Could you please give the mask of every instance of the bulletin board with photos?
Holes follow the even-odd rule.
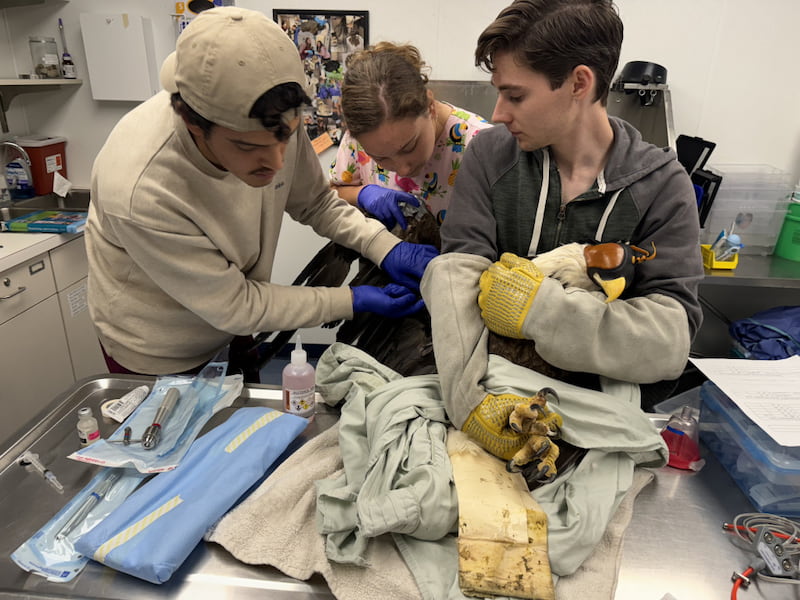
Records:
[[[318,152],[340,142],[345,127],[341,110],[341,88],[347,56],[368,46],[368,11],[332,10],[299,11],[295,9],[273,9],[273,18],[293,41],[303,62],[308,82],[307,88],[313,104],[303,110],[303,123],[309,136]]]

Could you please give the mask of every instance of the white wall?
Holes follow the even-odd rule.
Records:
[[[620,66],[631,60],[649,60],[667,67],[676,134],[696,135],[718,143],[710,163],[769,164],[789,172],[795,182],[800,178],[800,80],[798,76],[800,0],[617,0],[626,31]],[[167,0],[140,0],[134,3],[118,0],[76,0],[0,10],[0,79],[31,70],[27,36],[42,35],[58,37],[57,18],[63,18],[69,48],[84,84],[51,93],[26,94],[15,99],[8,114],[12,134],[39,133],[66,136],[69,177],[77,187],[88,187],[92,161],[114,123],[134,105],[128,102],[94,102],[87,79],[79,23],[80,12],[129,13],[147,16],[152,20],[159,64],[174,46],[174,28],[170,15],[175,4]],[[353,9],[370,11],[370,41],[385,39],[416,44],[431,67],[433,79],[486,80],[488,76],[473,66],[474,43],[480,32],[509,0],[404,0],[401,10],[387,0],[329,0],[268,2],[257,0],[237,0],[239,6],[259,10],[271,16],[273,8]],[[281,242],[275,276],[280,283],[289,283],[323,242],[308,230],[290,222]]]

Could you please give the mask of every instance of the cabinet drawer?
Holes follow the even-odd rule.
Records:
[[[21,429],[28,429],[37,415],[47,408],[58,395],[74,383],[67,343],[61,318],[57,296],[53,295],[0,326],[0,356],[8,359],[0,361],[0,379],[2,386],[0,393],[0,407],[3,417],[0,421],[0,454],[8,445],[7,441],[17,441]]]
[[[50,255],[56,284],[56,289],[60,291],[80,280],[88,274],[88,264],[85,247],[84,237],[80,236],[50,251]]]
[[[49,296],[54,294],[56,290],[49,255],[42,254],[15,267],[0,273],[0,324],[5,322],[40,302]]]

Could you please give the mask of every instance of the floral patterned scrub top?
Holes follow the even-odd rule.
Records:
[[[330,182],[334,185],[357,185],[376,184],[389,188],[411,193],[424,201],[431,212],[441,223],[450,200],[451,194],[466,146],[480,130],[493,125],[477,114],[452,106],[451,111],[442,133],[435,143],[434,152],[420,175],[413,177],[400,177],[396,173],[383,169],[365,153],[360,144],[347,131],[343,136],[337,154],[330,168]]]

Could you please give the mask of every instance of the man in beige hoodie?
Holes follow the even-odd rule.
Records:
[[[306,80],[297,50],[280,27],[258,12],[232,7],[205,10],[181,33],[175,52],[167,58],[160,73],[164,90],[125,115],[115,127],[97,157],[92,174],[92,198],[86,235],[89,264],[89,307],[111,372],[161,374],[196,371],[234,338],[262,331],[276,331],[315,326],[331,320],[352,318],[355,312],[365,311],[401,317],[423,307],[416,290],[425,267],[437,250],[400,241],[382,226],[342,200],[331,190],[300,122],[300,107],[310,101],[303,90]],[[386,270],[397,283],[383,287],[323,288],[278,285],[269,283],[284,211],[320,235],[356,250]]]

